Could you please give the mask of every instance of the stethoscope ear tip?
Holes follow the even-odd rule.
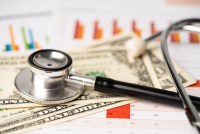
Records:
[[[143,54],[146,50],[146,45],[147,47],[146,43],[143,39],[139,38],[132,38],[134,39],[129,39],[131,40],[127,41],[125,45],[127,50],[128,50],[129,53],[131,57],[136,58]]]

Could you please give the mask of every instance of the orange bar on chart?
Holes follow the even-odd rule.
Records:
[[[177,32],[173,33],[171,35],[171,42],[174,43],[180,43],[180,34]]]
[[[16,51],[19,50],[19,46],[15,44],[14,36],[12,24],[11,26],[10,24],[9,29],[9,30],[11,41],[12,50]]]
[[[159,30],[157,29],[154,22],[151,22],[150,25],[150,31],[152,35],[155,34],[161,30]],[[160,41],[160,39],[157,39],[157,41]]]
[[[188,87],[198,87],[199,89],[200,85],[200,80],[196,80],[198,81],[194,84]]]
[[[199,37],[198,33],[196,33],[190,32],[189,35],[190,43],[200,43]]]
[[[136,21],[133,21],[132,24],[132,31],[137,35],[140,37],[141,37],[141,30],[136,27]]]
[[[35,46],[37,49],[41,49],[41,48],[38,42],[35,42]]]
[[[84,26],[78,21],[76,21],[75,27],[74,38],[77,39],[82,39],[83,37],[84,30]]]
[[[118,25],[117,20],[114,20],[113,25],[113,35],[117,34],[122,32],[122,30]]]
[[[130,104],[126,104],[126,105],[121,106],[107,110],[106,117],[107,118],[119,118],[130,119]]]
[[[154,34],[158,32],[160,30],[156,29],[155,24],[156,23],[152,22],[150,24],[150,30],[151,34]]]
[[[14,45],[13,48],[14,51],[18,51],[19,50],[19,46],[18,45]]]
[[[101,39],[103,36],[103,32],[102,28],[99,27],[99,22],[97,21],[95,21],[94,26],[94,30],[93,39]]]

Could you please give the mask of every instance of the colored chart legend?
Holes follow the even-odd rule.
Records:
[[[75,27],[74,38],[75,39],[82,39],[83,37],[84,30],[84,26],[79,22],[81,21],[76,21]]]

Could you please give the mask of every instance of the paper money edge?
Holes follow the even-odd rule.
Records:
[[[86,111],[86,113],[81,113],[75,116],[75,115],[70,116],[68,117],[69,116],[62,118],[61,122],[60,120],[54,120],[50,122],[49,122],[46,124],[40,124],[40,122],[39,122],[41,119],[31,122],[32,121],[28,122],[24,122],[24,124],[22,125],[16,126],[18,127],[10,128],[15,130],[12,130],[16,133],[22,133],[36,129],[42,128],[43,127],[47,127],[47,126],[56,124],[61,123],[65,121],[69,121],[70,120],[75,119],[89,115],[103,111],[107,110],[108,109],[116,107],[127,104],[134,102],[136,102],[135,100],[133,101],[128,101],[114,102],[110,102],[114,104],[107,105],[96,109],[94,109],[91,111]],[[34,126],[34,127],[30,128],[26,127],[26,126],[31,123],[32,124],[36,123]],[[8,133],[6,132],[10,130],[11,129],[7,129],[3,131],[0,131],[0,133]],[[25,126],[25,128],[21,130],[17,129],[20,128],[23,126]],[[79,108],[86,106],[88,105],[84,105]],[[62,114],[62,112],[60,113],[59,111],[58,115],[61,114]],[[36,126],[35,126],[36,124],[38,125]],[[101,103],[103,103],[102,101]],[[107,101],[106,103],[108,103]],[[65,112],[67,112],[66,110]]]

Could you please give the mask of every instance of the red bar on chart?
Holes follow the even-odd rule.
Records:
[[[84,26],[78,21],[77,20],[75,26],[74,39],[82,39],[83,37],[84,30]]]
[[[180,34],[177,32],[171,34],[171,38],[170,38],[172,43],[180,43]]]
[[[150,25],[150,32],[152,35],[155,34],[161,30],[159,30],[157,29],[154,22],[151,22]],[[157,41],[160,41],[160,39],[157,39]]]
[[[132,30],[134,33],[140,37],[141,37],[141,30],[137,28],[136,23],[136,21],[133,21],[132,24]]]
[[[151,34],[154,34],[158,32],[160,30],[156,29],[155,23],[153,22],[151,22],[150,25],[150,30]]]
[[[118,25],[118,24],[117,20],[114,20],[113,23],[113,33],[112,31],[113,35],[123,32],[122,31],[122,30]]]
[[[99,23],[100,22],[96,21],[94,23],[94,28],[93,39],[101,39],[103,36],[103,32],[102,28],[99,27]]]
[[[190,32],[189,35],[190,43],[200,43],[199,37],[198,33],[196,33]]]
[[[198,81],[194,84],[188,87],[198,87],[199,89],[200,85],[200,80],[196,80]]]
[[[9,27],[9,30],[11,41],[12,50],[17,51],[19,50],[19,47],[15,42],[13,30],[13,28],[11,24]]]
[[[119,118],[130,119],[130,104],[126,104],[126,105],[121,106],[107,110],[106,117],[107,118]]]

